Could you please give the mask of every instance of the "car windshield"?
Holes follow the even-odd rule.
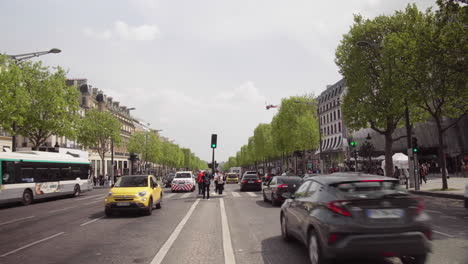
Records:
[[[397,181],[369,181],[363,180],[365,181],[344,182],[331,185],[335,187],[338,192],[342,194],[347,198],[379,198],[383,196],[392,195],[400,195],[404,196],[408,195],[407,191],[400,186]]]
[[[229,173],[228,178],[235,178],[238,177],[234,174],[230,174]]]
[[[302,182],[302,178],[298,177],[290,177],[286,178],[278,178],[277,184],[296,184],[298,187]]]
[[[176,178],[189,178],[191,177],[190,173],[177,173],[175,177]]]
[[[115,185],[115,187],[146,187],[148,184],[148,180],[146,176],[125,176],[118,179]]]
[[[246,175],[245,174],[244,179],[251,179],[249,180],[253,179],[257,179],[259,178],[255,175]]]

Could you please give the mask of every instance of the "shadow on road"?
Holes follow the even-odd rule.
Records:
[[[296,264],[309,263],[309,261],[305,247],[297,241],[285,242],[281,236],[275,236],[261,241],[262,249],[262,256],[264,263],[273,264],[292,263]]]
[[[265,208],[280,208],[278,207],[271,206],[273,205],[268,201],[269,202],[265,202],[262,200],[257,200],[256,203],[258,206]]]

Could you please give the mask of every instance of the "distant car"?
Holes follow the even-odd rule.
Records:
[[[239,183],[239,175],[235,173],[228,173],[226,176],[226,182],[227,184],[232,183]]]
[[[424,205],[421,199],[410,194],[404,189],[400,187],[398,180],[393,178],[374,175],[366,175],[355,173],[336,173],[331,175],[314,177],[304,182],[292,196],[284,194],[287,199],[281,207],[280,220],[282,237],[286,240],[294,237],[307,246],[311,263],[325,263],[337,258],[364,258],[369,259],[389,257],[399,257],[405,263],[425,263],[428,254],[431,250],[431,244],[432,232],[429,224],[430,218],[424,211]]]
[[[164,187],[171,187],[171,184],[173,179],[175,175],[176,174],[169,174],[165,176],[162,179],[162,180]]]
[[[285,200],[281,194],[288,192],[293,194],[302,183],[302,178],[298,176],[275,176],[269,182],[265,183],[267,185],[263,189],[263,199],[265,202],[270,201],[274,207],[275,206],[280,205]]]
[[[465,208],[467,208],[468,210],[468,183],[466,183],[465,187],[464,200],[464,204]]]
[[[131,175],[120,177],[115,184],[110,190],[105,200],[105,212],[106,216],[112,216],[113,213],[117,211],[142,211],[147,215],[151,215],[154,205],[157,209],[161,209],[162,199],[162,189],[158,184],[155,177],[151,175]]]
[[[195,179],[191,171],[182,171],[176,173],[173,180],[172,181],[171,186],[171,190],[172,192],[183,191],[193,192],[195,189]]]
[[[241,182],[240,180],[240,191],[251,190],[261,191],[262,189],[262,182],[259,178],[256,172],[251,173],[247,172],[243,175]]]

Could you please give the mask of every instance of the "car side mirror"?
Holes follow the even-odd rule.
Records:
[[[287,192],[285,193],[283,193],[282,196],[283,198],[288,199],[293,199],[295,198],[294,194]]]

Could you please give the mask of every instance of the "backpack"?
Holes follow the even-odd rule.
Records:
[[[203,177],[204,183],[205,185],[209,185],[211,180],[211,178],[209,174],[205,174]]]

